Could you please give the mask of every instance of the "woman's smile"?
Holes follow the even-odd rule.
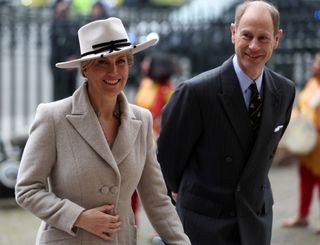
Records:
[[[109,85],[113,86],[119,83],[121,79],[115,80],[105,80],[104,78],[103,82]]]

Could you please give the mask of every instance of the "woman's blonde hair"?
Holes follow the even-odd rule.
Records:
[[[95,59],[90,59],[92,60],[82,61],[80,64],[80,72],[83,77],[86,77],[84,73],[86,70],[87,69],[93,64]],[[132,51],[127,51],[126,54],[129,67],[130,65],[131,67],[134,63],[134,57]]]

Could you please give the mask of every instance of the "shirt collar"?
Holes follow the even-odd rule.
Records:
[[[240,83],[241,89],[243,93],[247,90],[252,82],[252,79],[247,76],[241,69],[238,63],[236,54],[235,56],[234,54],[233,61],[233,65],[237,76]],[[255,81],[256,84],[259,92],[261,92],[262,80],[264,68],[261,73],[257,79]]]

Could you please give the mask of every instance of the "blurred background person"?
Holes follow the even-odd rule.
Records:
[[[92,5],[89,18],[91,19],[88,21],[92,21],[101,19],[105,19],[109,17],[108,8],[108,6],[102,1],[97,1]]]
[[[299,162],[299,176],[300,180],[299,193],[300,198],[299,201],[299,208],[297,216],[293,218],[284,220],[283,225],[285,227],[305,227],[309,225],[308,216],[312,199],[314,188],[320,186],[320,137],[319,139],[320,131],[320,51],[315,56],[312,65],[312,76],[308,81],[298,97],[298,104],[293,113],[293,117],[300,114],[308,118],[312,122],[318,133],[316,145],[312,151],[306,155],[298,156]],[[320,235],[320,227],[318,227],[315,232],[316,234]]]
[[[113,5],[112,1],[106,0],[69,0],[71,7],[71,13],[73,16],[81,18],[82,17],[87,18],[85,17],[92,16],[107,16],[109,10],[112,6]],[[108,17],[103,18],[104,19]]]
[[[78,57],[79,43],[77,37],[77,32],[78,26],[76,22],[72,21],[69,15],[69,5],[66,1],[58,0],[53,7],[54,13],[54,17],[50,29],[50,66],[52,75],[53,83],[53,100],[58,100],[70,96],[75,91],[77,83],[77,76],[78,74],[77,69],[62,70],[55,67],[56,63],[62,60],[71,60]]]
[[[142,77],[137,92],[135,99],[135,104],[141,106],[150,110],[153,116],[153,125],[155,137],[157,138],[159,133],[160,127],[161,115],[161,111],[163,107],[168,101],[174,90],[175,86],[171,80],[172,76],[179,72],[179,66],[172,55],[165,53],[156,52],[145,57],[141,63],[141,75]]]
[[[167,53],[154,52],[149,55],[146,55],[142,61],[140,66],[141,78],[140,84],[138,88],[134,103],[147,109],[152,113],[153,119],[153,125],[154,135],[157,139],[160,129],[161,113],[162,107],[166,104],[173,92],[175,87],[174,83],[171,80],[172,76],[179,72],[179,67],[172,56]],[[138,217],[139,199],[137,193],[138,192],[134,192],[132,199],[132,208],[135,214],[136,224],[138,224]]]

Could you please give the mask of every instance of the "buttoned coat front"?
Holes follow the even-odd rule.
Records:
[[[105,138],[97,117],[89,101],[87,91],[87,86],[85,82],[72,96],[60,101],[39,105],[22,158],[16,185],[16,200],[23,207],[29,210],[43,221],[39,229],[37,239],[38,244],[78,245],[83,244],[97,245],[104,244],[120,244],[125,245],[136,244],[136,228],[131,207],[131,194],[137,189],[149,218],[154,227],[163,239],[169,244],[191,244],[183,231],[182,226],[174,208],[168,197],[160,168],[155,156],[155,144],[152,132],[152,121],[151,114],[146,110],[128,103],[123,93],[118,96],[121,114],[121,123],[116,139],[111,149]],[[121,230],[113,236],[113,241],[109,242],[103,240],[96,236],[81,229],[73,229],[74,224],[79,215],[83,210],[98,207],[107,204],[115,204],[113,214],[119,214],[121,222]]]

